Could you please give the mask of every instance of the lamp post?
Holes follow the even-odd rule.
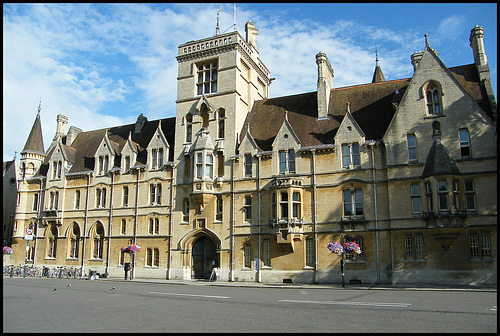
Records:
[[[345,248],[344,250],[341,254],[341,263],[342,281],[342,287],[345,288],[345,257],[344,259],[345,252]],[[340,237],[340,242],[343,247],[344,245],[344,234],[341,234]]]
[[[327,248],[333,253],[336,254],[341,255],[341,266],[340,264],[342,275],[342,287],[345,288],[345,259],[344,254],[347,251],[353,252],[358,254],[362,253],[359,245],[354,242],[344,242],[344,234],[340,234],[340,243],[331,243],[327,244]]]

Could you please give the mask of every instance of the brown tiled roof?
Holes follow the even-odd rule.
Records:
[[[249,126],[250,132],[260,149],[264,151],[272,150],[271,146],[285,118],[285,111],[288,111],[288,120],[296,133],[303,147],[331,144],[346,112],[348,102],[351,113],[365,134],[366,140],[381,140],[395,112],[394,102],[398,104],[412,78],[396,80],[379,82],[333,89],[330,93],[329,114],[326,120],[317,120],[317,92],[287,96],[256,101],[251,111],[247,116],[240,138],[241,142]],[[491,109],[486,93],[482,90],[475,65],[471,64],[457,67],[449,68],[450,72],[472,97],[485,111],[493,120]]]
[[[411,79],[398,80],[334,89],[330,92],[329,114],[327,119],[317,120],[317,92],[289,96],[256,101],[245,122],[240,140],[242,140],[246,132],[248,123],[250,127],[250,132],[260,149],[266,151],[271,150],[272,143],[284,120],[286,110],[288,114],[288,120],[296,133],[303,147],[324,145],[333,143],[333,139],[346,113],[347,102],[350,102],[350,111],[365,133],[367,139],[381,139],[395,111],[392,104],[396,91],[396,85],[401,95]]]

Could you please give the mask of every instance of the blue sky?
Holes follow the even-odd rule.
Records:
[[[215,35],[217,8],[220,8],[220,33],[233,30],[234,3],[185,4],[3,4],[3,161],[12,160],[15,150],[18,158],[34,121],[40,99],[45,150],[49,146],[55,133],[57,114],[67,114],[69,121],[67,127],[76,126],[86,131],[133,123],[141,112],[150,120],[175,116],[177,65],[177,47],[182,43]],[[315,56],[320,50],[327,54],[335,71],[334,88],[371,82],[375,65],[375,45],[386,80],[412,77],[413,69],[410,59],[412,52],[424,50],[424,34],[428,34],[429,43],[447,67],[474,63],[468,39],[471,29],[476,25],[483,26],[485,46],[496,98],[497,90],[497,4],[368,4],[236,3],[236,28],[245,37],[244,23],[252,20],[259,32],[257,43],[260,58],[275,78],[270,88],[270,97],[316,91],[317,76]]]

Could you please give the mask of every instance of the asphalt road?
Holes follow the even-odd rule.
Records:
[[[328,332],[332,333],[349,332],[497,332],[497,292],[424,291],[378,290],[263,288],[222,287],[130,282],[19,278],[3,278],[3,332]]]

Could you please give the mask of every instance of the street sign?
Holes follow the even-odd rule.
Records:
[[[25,235],[24,238],[26,240],[33,240],[33,235]]]
[[[34,229],[32,225],[29,226],[25,228],[27,229],[25,231],[27,235],[32,235],[34,231]]]

